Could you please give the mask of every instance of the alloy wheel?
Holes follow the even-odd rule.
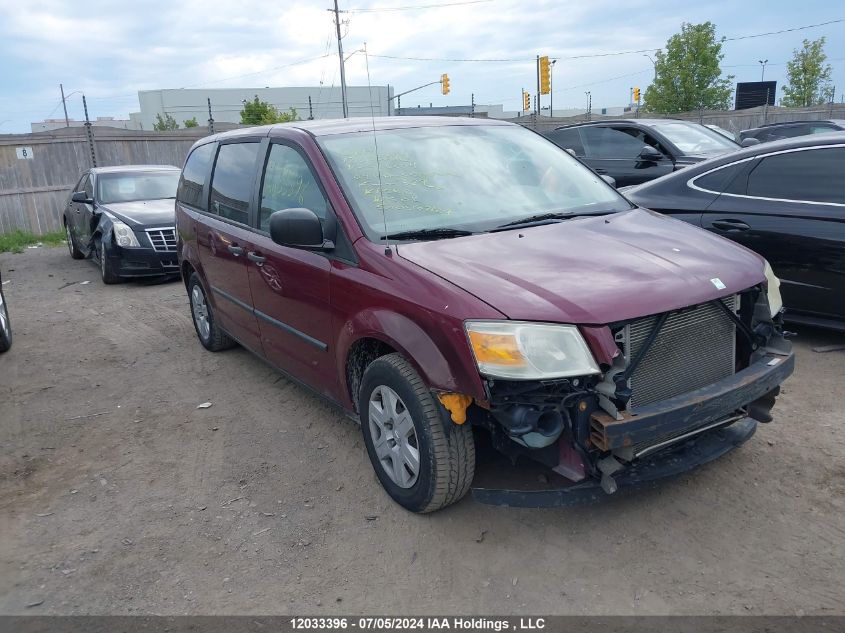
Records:
[[[420,469],[420,455],[418,438],[411,414],[398,394],[389,387],[382,385],[374,389],[370,397],[368,416],[373,445],[380,464],[390,479],[401,488],[411,488],[417,481]]]
[[[71,231],[68,224],[65,225],[67,242],[69,253],[73,257],[74,253],[74,249]]]
[[[194,285],[191,294],[191,301],[193,317],[198,331],[201,337],[205,342],[210,338],[210,323],[208,309],[204,294],[199,285]]]

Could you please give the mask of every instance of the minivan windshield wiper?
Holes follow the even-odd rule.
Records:
[[[442,239],[472,235],[474,234],[472,231],[454,228],[432,228],[428,229],[421,229],[411,230],[389,234],[380,238],[381,240],[392,239],[398,240],[429,239]]]
[[[553,220],[561,220],[570,218],[576,215],[572,212],[550,212],[521,218],[498,226],[490,231],[494,231],[512,228],[535,223]]]

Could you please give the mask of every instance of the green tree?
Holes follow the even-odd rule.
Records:
[[[193,117],[189,119],[188,119],[183,122],[185,128],[194,128],[199,126],[198,122],[196,118],[197,117]]]
[[[728,109],[733,75],[722,79],[720,63],[723,58],[721,41],[716,40],[715,25],[710,22],[700,24],[682,23],[681,32],[669,38],[664,51],[660,50],[655,52],[655,79],[645,92],[645,110],[661,113],[674,113],[705,109]]]
[[[805,39],[801,50],[794,50],[792,60],[787,63],[788,85],[783,87],[784,95],[781,104],[787,107],[804,107],[825,103],[833,98],[831,82],[831,66],[825,63],[827,58],[824,48],[827,39],[823,36],[817,40],[811,41]]]
[[[166,113],[163,119],[160,113],[156,115],[156,121],[153,127],[155,131],[166,131],[178,129],[179,126],[175,119],[169,114]]]
[[[298,114],[295,108],[291,107],[288,111],[281,112],[272,105],[264,101],[259,100],[257,94],[253,101],[245,101],[243,108],[240,113],[242,124],[251,125],[262,125],[287,122],[299,120]]]

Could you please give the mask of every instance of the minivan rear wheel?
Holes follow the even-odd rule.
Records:
[[[475,463],[475,449],[471,426],[453,424],[447,436],[441,416],[441,409],[430,391],[412,365],[397,352],[376,359],[364,370],[359,397],[359,411],[363,435],[368,454],[381,484],[393,499],[408,510],[420,513],[432,512],[457,502],[468,492],[474,473]]]
[[[212,307],[208,301],[207,296],[198,275],[195,271],[190,277],[188,283],[188,293],[193,323],[200,342],[207,350],[215,352],[233,347],[236,343],[216,323]]]

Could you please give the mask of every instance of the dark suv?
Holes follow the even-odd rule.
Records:
[[[367,451],[381,484],[396,501],[414,512],[432,511],[459,500],[471,486],[475,465],[474,433],[488,434],[493,446],[513,460],[526,456],[553,470],[567,485],[540,491],[475,489],[477,499],[512,505],[559,504],[676,473],[716,458],[749,438],[759,421],[768,422],[779,384],[793,371],[793,354],[781,334],[778,282],[763,258],[718,236],[634,206],[568,153],[521,126],[489,120],[403,117],[370,120],[312,121],[239,130],[199,140],[186,159],[177,194],[178,253],[197,335],[204,348],[216,352],[238,343],[358,417]]]
[[[571,150],[598,174],[613,177],[619,187],[638,184],[657,178],[691,164],[741,148],[738,144],[723,135],[697,123],[671,119],[631,119],[582,123],[561,127],[544,134],[560,147]]]

